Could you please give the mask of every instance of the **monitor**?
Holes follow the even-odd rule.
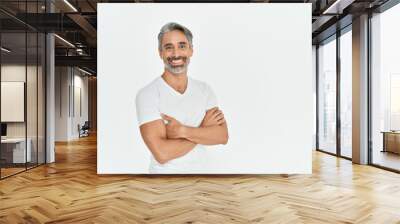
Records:
[[[7,124],[5,123],[1,123],[1,136],[7,136]]]

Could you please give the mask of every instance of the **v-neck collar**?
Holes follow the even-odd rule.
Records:
[[[187,86],[184,92],[182,93],[181,93],[176,90],[166,82],[162,76],[160,76],[161,81],[163,84],[164,85],[172,92],[173,92],[173,94],[178,96],[181,97],[185,96],[187,95],[189,90],[190,90],[190,86],[191,80],[190,82],[190,77],[187,78]]]

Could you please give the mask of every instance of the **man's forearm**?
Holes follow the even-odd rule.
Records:
[[[222,124],[224,125],[220,125],[205,127],[185,127],[183,133],[182,132],[182,137],[199,144],[208,145],[226,144],[228,140],[228,134],[226,124]]]
[[[164,163],[176,158],[183,156],[192,150],[197,144],[193,142],[186,139],[162,139],[159,141],[159,145],[155,146],[149,146],[154,148],[157,154],[156,158],[160,163]]]

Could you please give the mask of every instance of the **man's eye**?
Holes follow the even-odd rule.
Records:
[[[184,49],[186,48],[186,45],[179,45],[179,48]]]

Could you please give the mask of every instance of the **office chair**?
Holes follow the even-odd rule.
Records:
[[[79,124],[78,126],[79,132],[79,138],[82,137],[87,137],[89,134],[90,124],[89,126],[89,121],[85,121],[84,125],[81,128]]]

